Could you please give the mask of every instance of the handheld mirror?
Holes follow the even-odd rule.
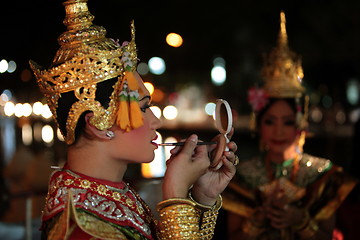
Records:
[[[220,133],[214,137],[212,141],[216,141],[217,143],[216,147],[210,152],[211,158],[211,168],[219,169],[222,165],[221,157],[222,157],[224,151],[228,151],[229,150],[227,146],[229,142],[228,133],[231,131],[233,123],[232,113],[231,108],[227,101],[222,99],[216,99],[215,118],[215,123],[216,127]]]

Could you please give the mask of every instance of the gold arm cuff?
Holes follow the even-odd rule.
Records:
[[[213,206],[209,206],[201,204],[195,201],[192,196],[190,190],[189,192],[189,198],[196,204],[195,207],[202,211],[202,215],[201,219],[200,228],[201,239],[205,240],[208,239],[212,239],[215,230],[216,222],[218,216],[218,212],[219,210],[222,206],[222,198],[220,194],[216,202]]]
[[[159,203],[157,207],[157,211],[159,212],[159,234],[160,239],[200,239],[200,235],[199,226],[201,211],[195,208],[195,203],[188,199],[169,199]]]

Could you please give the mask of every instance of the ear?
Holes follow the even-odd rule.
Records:
[[[95,138],[103,140],[107,140],[109,139],[106,135],[106,130],[100,130],[97,128],[92,124],[90,122],[91,117],[95,115],[94,114],[93,112],[90,112],[85,115],[85,124],[86,122],[85,130],[87,134],[93,138]]]

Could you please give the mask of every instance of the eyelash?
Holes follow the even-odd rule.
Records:
[[[141,109],[141,111],[145,113],[147,111],[145,110],[149,108],[153,105],[152,104],[146,103],[143,107],[139,108]]]

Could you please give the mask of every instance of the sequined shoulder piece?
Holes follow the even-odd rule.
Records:
[[[148,210],[143,204],[140,198],[126,185],[124,189],[120,189],[105,185],[71,173],[65,170],[61,170],[54,173],[51,177],[49,190],[45,207],[43,213],[43,221],[47,220],[59,213],[65,210],[67,204],[69,200],[74,209],[72,217],[75,217],[78,224],[84,231],[96,236],[118,236],[114,239],[119,239],[122,234],[119,229],[123,227],[129,227],[135,229],[148,239],[152,239],[151,234],[150,226],[152,219]],[[95,231],[93,228],[98,225]]]
[[[241,183],[245,184],[245,187],[252,189],[254,189],[261,185],[266,184],[268,181],[266,173],[266,171],[264,163],[261,159],[260,157],[253,157],[253,158],[240,162],[238,166],[237,167],[237,171],[235,179],[236,180]]]
[[[301,159],[300,161],[300,165],[297,180],[296,180],[298,185],[302,186],[306,186],[311,183],[313,182],[329,170],[330,170],[332,166],[332,162],[330,160],[323,158],[316,157],[309,154],[303,154]]]

